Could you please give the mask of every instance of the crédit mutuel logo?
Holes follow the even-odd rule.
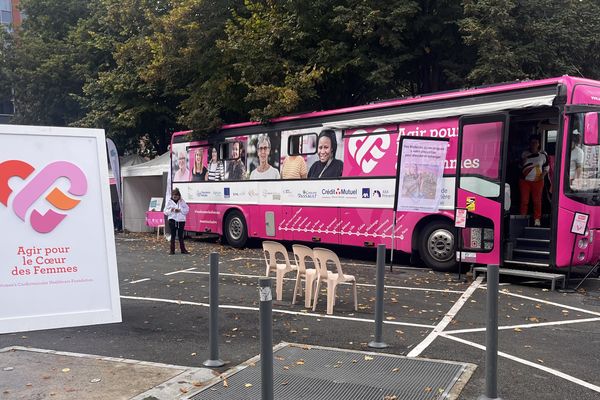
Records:
[[[353,136],[364,132],[358,131],[348,140],[348,148],[350,153],[365,174],[371,173],[377,165],[380,159],[385,156],[385,151],[390,147],[391,141],[389,135],[363,136]],[[373,132],[374,134],[378,132]]]
[[[87,191],[87,180],[85,175],[79,167],[67,161],[55,161],[36,171],[32,165],[20,160],[9,160],[0,163],[0,203],[7,207],[12,194],[11,206],[14,212],[22,221],[26,222],[26,214],[33,204],[51,188],[45,198],[48,202],[58,210],[67,211],[77,206],[81,200],[70,197],[53,184],[61,177],[67,178],[70,182],[69,194],[76,196],[84,196]],[[34,230],[40,233],[48,233],[54,230],[67,215],[66,213],[57,212],[51,209],[42,214],[35,209],[30,213],[29,222]],[[15,177],[25,180],[32,177],[18,192],[14,193],[8,183],[10,179]]]

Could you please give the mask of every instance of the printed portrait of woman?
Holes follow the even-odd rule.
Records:
[[[225,173],[224,166],[222,161],[218,159],[218,151],[216,147],[211,147],[209,151],[210,151],[210,160],[208,164],[207,172],[205,176],[207,181],[223,181],[225,178]]]
[[[252,171],[250,175],[250,179],[262,180],[269,179],[280,179],[280,174],[278,170],[269,163],[269,160],[271,152],[271,142],[268,135],[264,134],[259,136],[257,144],[257,152],[259,161],[259,165]]]
[[[177,155],[177,170],[173,177],[173,182],[189,182],[191,179],[191,175],[190,171],[187,166],[187,155],[185,150],[181,150],[176,153]]]
[[[192,173],[192,181],[198,182],[199,181],[205,181],[206,179],[207,168],[203,164],[203,148],[196,148],[191,150],[192,158],[193,162]]]
[[[318,160],[313,163],[309,170],[308,175],[309,179],[334,178],[341,177],[343,170],[343,162],[335,158],[335,156],[337,149],[337,142],[335,130],[330,129],[325,129],[318,135],[317,150]]]

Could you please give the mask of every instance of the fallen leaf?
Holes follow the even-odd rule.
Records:
[[[514,328],[514,331],[517,332],[522,332],[522,329],[518,328]]]
[[[223,386],[227,388],[228,386],[228,382],[226,378],[223,378]]]
[[[192,385],[196,387],[200,387],[204,385],[202,382],[197,381],[193,381],[192,384]]]
[[[244,386],[247,388],[249,388],[253,386],[251,383],[246,383]]]
[[[180,389],[179,387],[180,392],[183,393],[187,393],[188,391],[188,389],[186,388],[181,387]]]
[[[62,371],[64,373],[71,371],[70,370],[70,368],[63,368]]]
[[[373,357],[371,356],[365,355],[364,358],[367,362],[368,361],[373,360]]]
[[[397,368],[393,368],[392,371],[393,372],[397,372],[401,369],[399,368],[395,367]]]
[[[541,359],[537,359],[538,362],[543,364],[545,362]]]
[[[298,365],[304,365],[304,360],[299,360],[295,363]]]

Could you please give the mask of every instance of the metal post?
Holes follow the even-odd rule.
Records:
[[[219,268],[219,257],[217,252],[211,252],[209,258],[210,265],[209,288],[209,302],[210,306],[209,317],[209,342],[210,358],[203,363],[204,366],[211,367],[220,367],[226,363],[219,359],[219,346],[218,342],[219,336],[218,330],[219,308],[219,295],[218,290]]]
[[[383,320],[384,279],[385,271],[385,253],[386,249],[384,244],[379,244],[377,250],[377,260],[376,283],[376,293],[375,316],[375,340],[368,343],[368,347],[379,349],[386,348],[389,346],[382,340]]]
[[[485,375],[486,381],[485,394],[479,397],[479,400],[483,400],[500,399],[497,395],[497,372],[498,350],[498,299],[499,277],[499,265],[487,265],[487,314],[486,337]]]
[[[457,237],[458,241],[458,251],[459,255],[458,272],[458,281],[462,281],[462,276],[461,278],[462,270],[462,236],[463,232],[462,228],[457,228],[458,233]]]
[[[272,282],[271,278],[265,277],[259,279],[260,307],[260,321],[261,369],[261,400],[274,400],[273,375],[273,359],[272,336],[273,323],[272,322]]]

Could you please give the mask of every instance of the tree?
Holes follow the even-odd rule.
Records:
[[[68,40],[69,33],[81,18],[85,18],[89,12],[87,2],[79,0],[22,0],[20,4],[27,14],[21,27],[15,31],[10,39],[4,42],[6,49],[6,60],[8,75],[14,94],[15,113],[13,122],[27,124],[56,125],[67,125],[81,116],[81,109],[74,96],[81,93],[82,81],[71,67],[75,64],[78,57],[77,51]]]
[[[466,44],[473,47],[477,53],[476,64],[467,77],[473,83],[493,83],[518,79],[533,79],[568,74],[585,76],[591,78],[600,78],[600,60],[599,45],[596,33],[600,27],[600,4],[592,0],[510,0],[506,1],[494,0],[464,0],[465,17],[460,23]]]
[[[178,128],[176,121],[176,109],[179,99],[166,93],[164,82],[145,79],[146,72],[151,59],[152,49],[148,38],[153,34],[158,20],[170,11],[170,5],[161,0],[100,0],[94,4],[92,13],[89,18],[81,22],[76,32],[78,47],[84,49],[98,61],[102,61],[96,73],[89,74],[83,87],[83,93],[79,100],[86,110],[85,116],[78,121],[79,124],[105,128],[120,149],[139,149],[141,142],[146,142],[150,152],[161,154],[166,151],[173,131]]]

